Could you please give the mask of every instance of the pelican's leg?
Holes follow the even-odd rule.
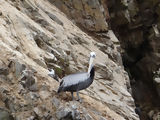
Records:
[[[73,93],[74,92],[71,92],[72,98],[72,100],[75,100]]]
[[[82,102],[82,100],[79,95],[79,91],[76,92],[77,94],[78,99],[76,99],[80,102]]]

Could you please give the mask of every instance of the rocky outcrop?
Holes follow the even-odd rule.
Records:
[[[110,18],[108,10],[108,4],[107,0],[82,0],[78,1],[74,0],[70,0],[68,1],[64,0],[58,1],[60,0],[49,0],[49,1],[65,13],[67,16],[69,18],[78,26],[83,30],[87,32],[87,34],[91,35],[97,42],[99,43],[95,45],[102,51],[108,55],[108,57],[120,65],[122,65],[121,57],[120,52],[120,46],[119,41],[114,34],[112,30],[109,29],[108,22]]]
[[[149,111],[153,109],[159,109],[159,102],[158,102],[160,99],[157,97],[159,93],[158,82],[157,84],[158,79],[154,80],[154,74],[157,69],[159,69],[160,62],[160,56],[159,58],[160,53],[159,49],[160,43],[157,41],[160,39],[160,35],[159,31],[160,27],[160,10],[159,8],[160,4],[159,0],[143,0],[141,1],[137,0],[133,0],[127,1],[123,0],[117,1],[113,0],[109,0],[108,2],[111,19],[111,24],[112,28],[118,37],[120,41],[122,49],[123,49],[122,53],[123,57],[123,62],[126,69],[130,75],[131,83],[132,83],[133,95],[137,103],[137,104],[141,104],[140,106],[141,110],[146,112],[145,115],[146,116]],[[141,119],[148,119],[142,115]],[[150,97],[148,97],[148,94],[150,94]]]
[[[107,8],[107,1],[105,0],[77,0],[67,0],[69,1],[64,0],[58,1],[60,0],[49,0],[49,1],[61,10],[75,23],[82,28],[88,31],[97,32],[102,31],[104,32],[108,30],[108,25],[106,21],[107,20],[109,19],[109,14]]]
[[[101,4],[98,0],[91,2],[82,1],[85,8],[84,16],[87,15],[94,19],[86,18],[85,24],[89,27],[88,31],[92,31],[96,32],[96,36],[89,36],[72,23],[62,12],[47,0],[8,0],[10,1],[2,0],[0,2],[0,50],[1,48],[0,57],[0,105],[3,104],[3,108],[7,109],[15,119],[19,120],[30,119],[28,120],[38,119],[42,120],[65,119],[83,119],[88,120],[93,119],[97,120],[101,119],[113,120],[111,119],[120,120],[139,120],[138,116],[135,114],[134,109],[135,108],[134,101],[129,91],[130,88],[128,75],[123,68],[120,54],[118,50],[120,46],[118,40],[114,35],[113,31],[109,30],[106,22],[107,14],[105,12],[106,7]],[[88,66],[88,59],[90,51],[95,51],[97,55],[95,62],[96,72],[96,76],[92,85],[87,89],[80,92],[80,95],[83,99],[83,104],[76,101],[71,101],[71,97],[69,93],[56,94],[59,83],[49,76],[48,75],[48,69],[54,69],[57,75],[61,78],[65,75],[80,71],[86,71]],[[67,2],[63,5],[66,9],[69,5],[74,12],[79,12],[83,14],[81,6],[75,7],[79,10],[72,9],[72,5],[69,4],[74,2]],[[78,25],[80,25],[83,20],[80,20]],[[82,5],[77,3],[76,3],[73,5]],[[80,19],[82,17],[76,17]],[[97,33],[101,31],[103,33]]]

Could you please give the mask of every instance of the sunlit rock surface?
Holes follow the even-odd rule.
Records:
[[[139,119],[134,110],[135,106],[134,101],[130,93],[130,87],[128,75],[123,68],[120,54],[118,50],[120,48],[118,40],[114,35],[113,31],[109,30],[105,21],[106,18],[103,12],[103,8],[97,0],[95,0],[96,6],[92,2],[89,4],[84,3],[89,14],[99,13],[94,15],[101,15],[95,21],[91,21],[91,25],[86,23],[90,29],[95,23],[94,30],[105,31],[105,34],[97,34],[97,36],[101,36],[101,43],[95,38],[90,36],[80,29],[71,21],[57,8],[47,0],[1,0],[0,3],[0,79],[0,106],[8,110],[15,119],[19,120],[30,119],[28,120],[37,119],[41,120],[64,119],[81,119],[88,120],[92,119],[99,120],[103,119],[110,120],[137,120]],[[56,92],[59,85],[59,83],[48,75],[48,68],[54,69],[59,78],[61,78],[68,74],[83,71],[87,71],[89,55],[90,51],[94,51],[97,56],[95,62],[96,73],[94,83],[88,88],[80,92],[83,102],[71,101],[71,97],[70,93],[62,93],[58,95]],[[76,9],[83,10],[79,5]],[[92,10],[94,6],[96,11]]]

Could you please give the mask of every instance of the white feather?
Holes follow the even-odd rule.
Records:
[[[51,71],[49,71],[48,75],[52,77],[55,76],[55,72],[52,68]]]

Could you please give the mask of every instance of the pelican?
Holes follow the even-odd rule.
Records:
[[[91,52],[90,55],[89,63],[88,72],[83,72],[79,73],[71,74],[62,78],[62,82],[61,80],[57,93],[59,93],[63,91],[63,92],[67,91],[71,92],[72,98],[73,101],[74,99],[73,92],[76,92],[77,94],[78,99],[77,100],[81,101],[80,97],[79,96],[79,91],[87,88],[92,84],[94,78],[95,72],[94,66],[93,64],[93,60],[94,60],[96,56],[95,52]]]

